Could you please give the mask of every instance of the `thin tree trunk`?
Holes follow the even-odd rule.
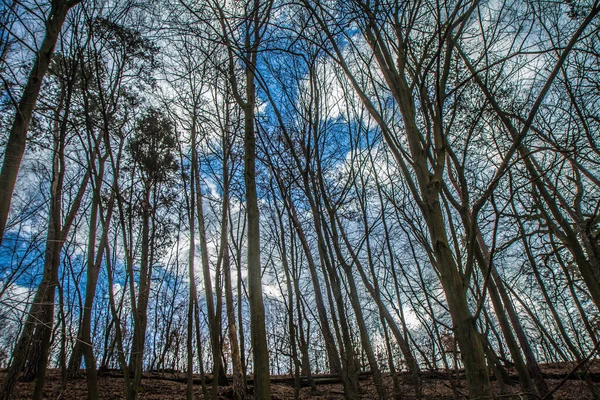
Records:
[[[279,250],[281,255],[285,278],[286,289],[288,297],[286,304],[290,347],[292,352],[291,357],[292,366],[290,371],[294,377],[294,400],[299,399],[300,391],[300,369],[301,363],[298,357],[298,353],[296,333],[296,328],[294,320],[294,293],[289,262],[288,257],[286,237],[283,220],[283,212],[276,201],[275,206],[277,214],[277,222],[279,241],[278,240]],[[289,247],[292,254],[289,258],[293,257],[293,245]],[[271,184],[271,190],[275,195],[275,189]],[[298,318],[299,322],[302,319]]]
[[[147,310],[150,290],[152,271],[152,264],[151,260],[152,254],[151,232],[152,216],[153,207],[150,199],[152,188],[150,183],[146,181],[144,191],[144,199],[142,202],[142,223],[141,250],[140,269],[137,300],[133,313],[134,319],[133,336],[130,357],[130,366],[133,372],[133,379],[128,389],[128,397],[132,399],[136,399],[141,391],[141,383],[143,368],[143,356],[145,345],[145,341],[147,322]],[[133,303],[134,295],[132,292],[132,299]],[[131,264],[129,268],[134,268]],[[130,275],[134,272],[131,270]]]
[[[278,171],[274,169],[274,173],[282,196],[284,201],[284,206],[300,241],[305,255],[311,277],[311,281],[313,288],[315,301],[321,329],[324,339],[330,368],[332,373],[337,373],[341,372],[340,356],[336,346],[334,338],[330,328],[330,322],[327,313],[321,289],[320,281],[318,277],[316,265],[313,257],[311,248],[303,228],[298,218],[296,207],[286,190]],[[308,197],[310,202],[313,197]]]
[[[220,335],[220,328],[219,319],[216,313],[214,299],[212,280],[210,270],[204,213],[203,198],[200,182],[200,177],[197,156],[196,157],[197,163],[192,166],[195,170],[194,174],[196,182],[196,200],[198,227],[203,274],[207,312],[213,360],[213,382],[212,397],[216,396],[217,385],[228,385],[221,360]],[[191,151],[198,151],[194,149]]]
[[[228,322],[228,331],[232,363],[234,398],[238,400],[246,400],[246,388],[244,380],[241,357],[238,342],[236,324],[236,316],[233,295],[230,261],[228,236],[229,220],[229,188],[230,184],[229,173],[229,139],[224,132],[222,140],[223,152],[223,164],[222,173],[223,184],[221,226],[221,243],[220,243],[222,258],[225,289],[226,310]]]
[[[130,390],[131,382],[130,369],[126,359],[123,344],[123,335],[121,327],[121,320],[119,316],[119,312],[117,310],[113,287],[114,284],[112,262],[110,251],[110,247],[105,245],[106,258],[105,256],[107,274],[108,288],[110,308],[113,319],[115,322],[115,340],[117,348],[117,358],[123,374],[125,383],[125,391],[127,400],[135,400]],[[123,292],[122,300],[124,301],[125,294]]]
[[[192,163],[189,194],[185,190],[185,195],[187,206],[188,218],[190,237],[188,260],[189,286],[187,333],[187,339],[186,343],[187,353],[187,373],[186,400],[193,400],[193,350],[194,318],[195,304],[197,300],[195,276],[195,249],[196,245],[195,230],[195,209],[196,203],[195,182],[196,184],[195,176],[196,150],[195,114],[192,121],[191,143],[192,151],[191,163]],[[185,185],[185,177],[183,181]]]

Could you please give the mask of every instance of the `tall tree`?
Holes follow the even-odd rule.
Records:
[[[6,146],[2,168],[0,172],[0,186],[4,188],[0,193],[0,245],[3,239],[10,209],[11,202],[22,158],[25,152],[26,141],[32,116],[36,106],[44,78],[47,74],[58,39],[69,10],[82,0],[52,0],[48,16],[45,22],[45,36],[34,58],[31,69],[19,101],[16,107],[14,119]]]
[[[172,196],[169,186],[178,167],[175,155],[177,144],[171,121],[157,109],[150,108],[137,120],[135,134],[129,143],[129,149],[134,167],[138,171],[140,182],[140,197],[138,205],[141,216],[141,225],[139,278],[137,288],[137,300],[135,304],[133,315],[134,325],[130,359],[130,364],[133,371],[133,380],[127,390],[128,399],[136,399],[140,392],[143,367],[143,359],[146,339],[147,313],[154,263],[158,254],[158,234],[157,211],[169,203]]]
[[[15,356],[12,361],[2,394],[3,398],[10,398],[18,376],[26,366],[25,375],[27,380],[37,379],[33,397],[37,399],[41,398],[49,356],[55,307],[55,294],[58,283],[61,253],[87,190],[90,177],[89,171],[98,153],[99,136],[93,137],[89,143],[91,147],[86,149],[90,156],[81,177],[78,190],[68,205],[67,211],[63,214],[63,194],[67,172],[67,150],[68,136],[73,133],[70,128],[70,118],[75,88],[78,58],[60,57],[57,62],[57,69],[62,70],[63,74],[59,74],[59,101],[54,113],[54,122],[52,128],[52,173],[50,191],[50,204],[48,216],[48,229],[44,259],[43,275],[15,349]]]
[[[251,339],[253,351],[254,393],[256,399],[271,399],[269,357],[265,322],[265,313],[262,289],[262,270],[260,252],[260,219],[256,181],[256,124],[255,119],[257,103],[256,83],[258,54],[262,38],[269,20],[273,1],[261,2],[257,0],[249,0],[243,7],[243,35],[239,39],[233,36],[235,32],[230,21],[226,17],[226,10],[219,5],[216,5],[221,32],[228,56],[228,78],[230,82],[233,96],[243,112],[244,126],[244,177],[247,220],[247,252],[248,284],[251,324]],[[239,59],[243,63],[243,81],[238,77],[236,65]]]

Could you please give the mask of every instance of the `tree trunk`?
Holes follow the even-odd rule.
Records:
[[[260,255],[260,220],[257,197],[255,164],[256,156],[256,142],[254,125],[255,89],[253,67],[247,66],[246,73],[246,82],[247,104],[244,108],[244,178],[246,194],[246,208],[248,224],[247,242],[248,287],[250,308],[251,330],[251,339],[253,350],[254,372],[254,394],[256,400],[271,400],[269,356],[266,334],[264,305],[263,301],[261,280],[262,274]]]
[[[142,203],[142,225],[141,252],[139,286],[137,303],[134,310],[134,326],[130,357],[130,367],[133,372],[133,379],[128,389],[128,398],[132,399],[136,399],[141,389],[141,383],[143,368],[143,354],[145,346],[145,339],[147,323],[147,309],[150,290],[152,266],[151,263],[151,218],[152,207],[150,203],[150,193],[152,189],[149,183],[145,182],[144,199]]]
[[[88,260],[86,288],[86,294],[83,315],[81,326],[80,340],[77,344],[81,347],[86,366],[86,376],[88,388],[88,399],[98,399],[98,385],[96,367],[96,360],[93,351],[93,342],[91,332],[91,323],[94,300],[96,293],[97,284],[104,252],[104,248],[108,242],[109,229],[112,216],[115,197],[115,191],[113,190],[107,204],[107,214],[105,218],[100,215],[103,227],[102,234],[98,248],[97,253],[95,247],[96,239],[95,239],[98,220],[98,213],[102,214],[103,208],[101,204],[101,190],[104,174],[104,167],[108,154],[107,152],[99,161],[99,170],[97,174],[92,201],[92,208],[90,218],[90,229],[88,243]],[[118,173],[114,173],[113,186],[116,187]],[[79,358],[77,365],[81,362]]]
[[[25,150],[27,136],[34,109],[35,109],[43,80],[47,72],[53,56],[55,47],[67,14],[70,8],[77,4],[77,0],[72,1],[54,0],[51,7],[49,17],[45,25],[45,36],[33,62],[32,67],[15,113],[14,119],[6,146],[2,168],[0,172],[0,187],[4,188],[0,192],[0,245],[4,235],[13,194],[20,166]]]
[[[229,220],[229,187],[230,183],[229,174],[229,139],[224,132],[222,141],[223,151],[223,168],[222,172],[223,178],[222,211],[221,230],[221,244],[220,242],[225,288],[226,311],[228,322],[228,331],[231,353],[233,376],[233,386],[234,398],[237,400],[246,400],[246,388],[243,375],[243,371],[241,357],[238,342],[236,324],[236,317],[232,285],[228,236]]]
[[[194,173],[196,190],[196,200],[198,227],[205,292],[205,297],[207,305],[207,317],[208,321],[213,359],[213,376],[214,376],[212,393],[213,397],[216,396],[217,385],[226,385],[228,384],[221,360],[220,326],[218,317],[215,309],[212,280],[210,272],[210,267],[208,253],[208,248],[206,234],[206,229],[204,216],[203,197],[200,182],[200,176],[197,155],[196,157],[197,162],[191,167],[195,169]]]

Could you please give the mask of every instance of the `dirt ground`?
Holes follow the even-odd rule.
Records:
[[[168,400],[185,399],[186,387],[183,374],[167,373],[146,374],[142,382],[142,391],[139,399],[156,400]],[[569,365],[544,365],[542,369],[550,390],[561,385],[554,395],[554,399],[578,400],[592,398],[587,383],[576,375],[567,380],[563,379],[573,368]],[[424,373],[422,380],[422,399],[467,399],[465,381],[453,378],[443,371],[435,373]],[[87,398],[86,382],[83,374],[66,382],[66,388],[62,388],[60,373],[55,370],[49,370],[44,394],[46,399],[75,400]],[[313,391],[310,387],[303,387],[300,392],[300,399],[339,400],[344,399],[343,388],[340,383],[324,383],[317,385],[317,391]],[[100,399],[124,399],[123,378],[113,372],[99,374]],[[272,385],[272,399],[277,400],[294,399],[294,388],[289,377],[276,376]],[[497,382],[493,382],[494,391],[498,399],[521,399],[526,397],[520,395],[520,387],[516,383],[502,389]],[[364,376],[360,383],[361,399],[376,399],[374,386],[369,376]],[[416,399],[414,387],[406,374],[400,374],[402,399]],[[19,382],[17,386],[13,398],[17,400],[31,398],[34,383]],[[600,375],[600,362],[596,361],[589,372],[592,380],[598,382]],[[221,386],[220,393],[222,399],[231,398],[231,388]],[[392,399],[393,387],[391,376],[387,375],[384,378]],[[194,398],[203,400],[201,384],[196,384]],[[4,372],[0,372],[0,384],[3,384]]]

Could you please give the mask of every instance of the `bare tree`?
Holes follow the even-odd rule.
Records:
[[[30,123],[40,92],[44,78],[49,68],[56,45],[68,12],[72,8],[78,4],[81,0],[66,1],[62,0],[55,0],[51,2],[48,18],[45,22],[45,36],[33,60],[32,67],[23,90],[21,97],[16,107],[14,121],[10,130],[9,138],[6,146],[2,168],[0,172],[0,184],[4,189],[0,194],[0,245],[4,236],[13,193],[21,161],[25,152],[26,141]]]

